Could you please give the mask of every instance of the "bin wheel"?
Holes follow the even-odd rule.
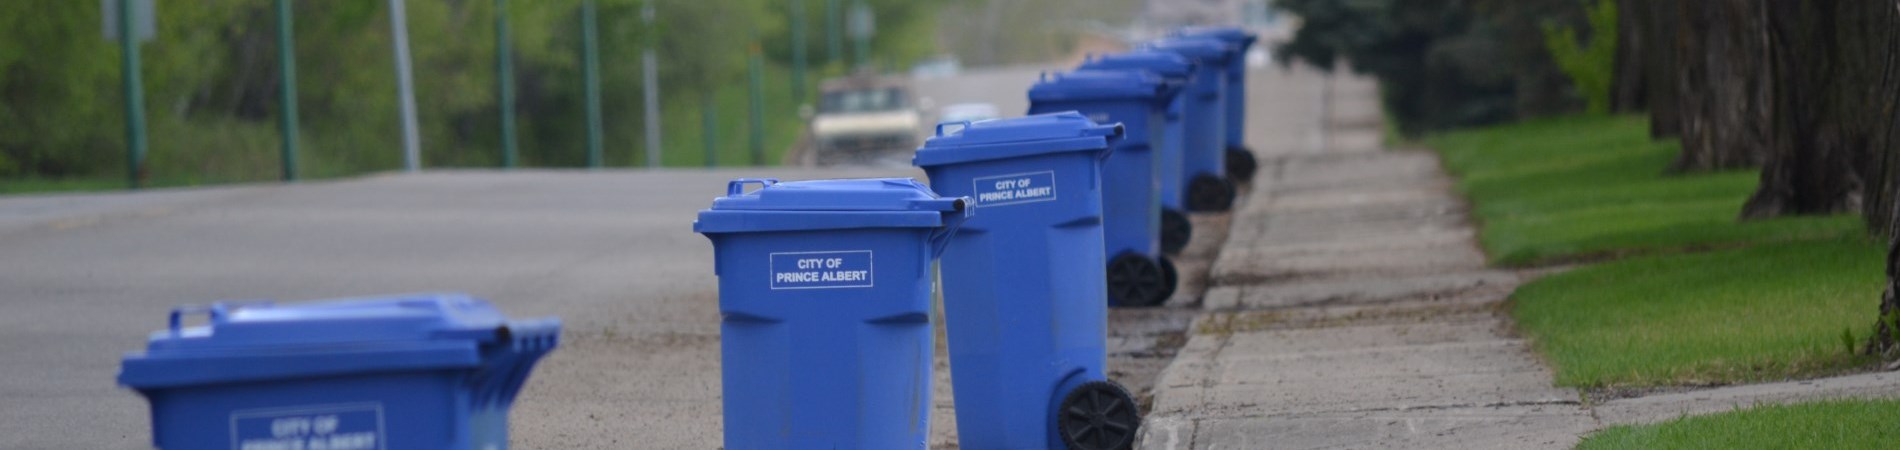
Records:
[[[1232,183],[1221,177],[1204,174],[1195,177],[1189,185],[1188,198],[1188,207],[1191,211],[1200,212],[1217,212],[1229,210],[1232,206],[1236,192],[1236,188]]]
[[[1107,269],[1107,287],[1110,305],[1122,307],[1144,307],[1157,305],[1165,300],[1172,290],[1167,284],[1162,268],[1152,259],[1136,253],[1124,253],[1111,260]]]
[[[1068,393],[1060,405],[1057,420],[1058,430],[1065,444],[1072,450],[1123,450],[1132,448],[1141,420],[1135,401],[1125,388],[1111,381],[1092,381],[1079,386]]]
[[[1251,182],[1256,174],[1258,167],[1257,159],[1251,150],[1244,147],[1230,147],[1227,152],[1225,161],[1228,177],[1236,182]]]
[[[1167,256],[1162,256],[1158,258],[1159,265],[1164,279],[1165,292],[1156,304],[1159,305],[1172,298],[1173,294],[1178,290],[1179,276],[1178,272],[1174,264]]]
[[[1164,208],[1161,215],[1161,234],[1160,239],[1163,252],[1170,254],[1179,254],[1190,242],[1192,235],[1192,224],[1185,215],[1179,211]]]

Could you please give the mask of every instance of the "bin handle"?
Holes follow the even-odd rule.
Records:
[[[169,314],[168,321],[168,328],[171,335],[178,336],[182,334],[182,324],[184,316],[188,314],[205,313],[210,323],[220,323],[225,321],[231,309],[256,305],[270,305],[271,301],[254,301],[250,302],[221,302],[208,305],[185,305],[174,307]]]
[[[1085,136],[1097,136],[1111,138],[1110,139],[1123,137],[1124,131],[1123,123],[1117,122],[1112,124],[1103,124],[1083,130],[1082,134]]]
[[[227,314],[227,306],[222,303],[207,305],[184,305],[173,308],[169,315],[168,326],[171,336],[181,336],[183,316],[187,314],[206,313],[209,321],[215,323],[224,321]]]
[[[744,194],[744,186],[755,183],[761,185],[761,189],[769,187],[779,183],[779,180],[775,178],[738,178],[729,182],[728,187],[728,196],[738,196]]]
[[[944,131],[946,125],[960,125],[959,130],[967,129],[972,125],[972,121],[968,120],[960,120],[962,121],[946,122],[941,122],[936,125],[935,130],[935,135],[939,137],[945,136]]]
[[[950,209],[944,213],[945,226],[931,233],[929,239],[934,257],[941,256],[947,248],[949,242],[967,220],[974,215],[975,208],[969,197],[957,197],[948,201]]]

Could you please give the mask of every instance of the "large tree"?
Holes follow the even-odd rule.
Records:
[[[1843,1],[1838,6],[1834,33],[1841,52],[1839,78],[1831,83],[1844,104],[1843,129],[1852,130],[1848,144],[1864,149],[1866,160],[1859,165],[1865,181],[1863,213],[1875,235],[1886,238],[1889,245],[1886,268],[1888,283],[1879,309],[1882,319],[1900,319],[1900,299],[1895,298],[1900,286],[1900,0]],[[1891,328],[1898,320],[1880,320],[1868,349],[1869,353],[1880,354],[1892,359],[1900,343],[1894,338],[1900,331]]]
[[[1771,100],[1769,120],[1769,157],[1762,173],[1760,187],[1743,208],[1744,218],[1761,218],[1785,215],[1860,212],[1863,174],[1856,170],[1871,158],[1866,129],[1855,116],[1868,113],[1863,90],[1879,86],[1877,80],[1871,79],[1850,60],[1873,55],[1861,55],[1854,51],[1865,37],[1839,34],[1841,22],[1856,20],[1842,15],[1843,10],[1853,9],[1849,1],[1832,0],[1793,2],[1754,0],[1762,3],[1760,15],[1766,23],[1762,35],[1767,36]]]
[[[1676,88],[1682,150],[1671,171],[1700,171],[1757,166],[1767,155],[1768,117],[1770,113],[1767,45],[1762,4],[1772,0],[1684,0],[1676,3]]]
[[[1651,136],[1658,138],[1677,136],[1679,132],[1678,62],[1678,32],[1679,0],[1618,0],[1617,52],[1612,82],[1612,111],[1621,113],[1649,111]]]

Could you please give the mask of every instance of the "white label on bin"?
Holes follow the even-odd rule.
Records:
[[[978,206],[1001,206],[1052,201],[1057,200],[1054,171],[1036,172],[1002,175],[974,178],[973,188]]]
[[[840,288],[873,288],[873,252],[868,249],[847,251],[803,252],[786,252],[769,254],[771,273],[771,289],[817,289]]]
[[[384,428],[383,405],[379,403],[333,404],[233,411],[230,416],[232,443],[232,450],[386,450]]]

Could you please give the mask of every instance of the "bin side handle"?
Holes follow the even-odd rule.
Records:
[[[168,321],[168,329],[171,335],[178,336],[182,334],[182,324],[184,316],[189,314],[202,313],[206,314],[209,321],[214,324],[225,322],[229,314],[230,310],[247,306],[262,305],[271,305],[271,301],[228,302],[221,302],[208,305],[185,305],[174,307],[169,314]]]
[[[960,120],[962,121],[944,122],[938,123],[935,128],[935,136],[940,137],[946,136],[944,133],[947,125],[954,125],[958,126],[958,130],[968,129],[972,125],[972,121],[968,120]]]
[[[929,239],[934,258],[942,256],[950,241],[968,219],[974,215],[975,208],[969,197],[957,197],[951,204],[953,209],[944,212],[945,226],[935,231],[930,235]]]
[[[779,183],[779,180],[775,178],[738,178],[729,182],[728,187],[728,196],[738,196],[744,194],[744,186],[751,184],[760,184],[762,189]]]
[[[209,305],[184,305],[173,308],[169,315],[168,322],[168,328],[171,335],[181,336],[183,317],[188,314],[205,313],[212,324],[224,321],[228,311],[225,303],[216,303]]]

